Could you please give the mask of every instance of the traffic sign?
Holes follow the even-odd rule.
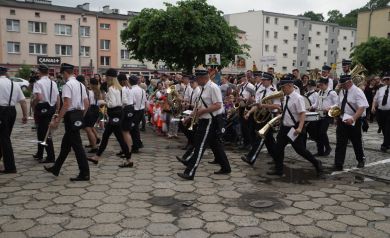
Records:
[[[60,65],[61,63],[61,58],[59,57],[49,57],[41,56],[37,56],[37,64],[41,64],[42,62],[42,64],[53,65]]]

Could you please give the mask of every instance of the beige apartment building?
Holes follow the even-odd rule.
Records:
[[[372,36],[379,37],[390,38],[390,6],[372,11],[363,11],[358,14],[357,31],[357,44],[359,44],[367,41],[369,37],[374,37]]]

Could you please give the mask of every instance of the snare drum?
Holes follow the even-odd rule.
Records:
[[[305,122],[306,120],[306,122],[319,121],[320,117],[318,112],[306,112]]]

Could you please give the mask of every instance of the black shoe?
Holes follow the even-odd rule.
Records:
[[[382,132],[382,128],[380,126],[377,131],[378,134]]]
[[[34,159],[38,160],[38,161],[43,159],[43,157],[41,156],[36,155],[38,154],[34,154],[33,157]]]
[[[231,172],[231,170],[222,170],[222,169],[218,171],[213,172],[215,173],[213,174],[220,175],[224,175],[232,173]]]
[[[0,170],[0,174],[14,174],[18,172],[15,170]]]
[[[91,162],[96,165],[98,164],[98,160],[95,160],[89,157],[87,157],[87,160]]]
[[[88,181],[90,180],[90,176],[83,176],[79,175],[79,176],[72,178],[70,178],[70,181]]]
[[[241,159],[243,161],[250,165],[253,165],[254,163],[254,161],[250,161],[249,158],[248,160],[246,156],[242,156]]]
[[[312,156],[321,157],[326,155],[323,153],[319,153],[319,152],[315,154]]]
[[[117,154],[115,155],[119,157],[125,154],[121,151],[119,153],[115,153]]]
[[[185,173],[177,173],[178,176],[186,180],[193,180],[194,178],[194,176],[191,176]]]
[[[94,149],[92,149],[87,152],[87,153],[91,153],[92,154],[97,152],[99,150],[96,148]]]
[[[59,172],[55,171],[54,167],[53,166],[51,167],[44,166],[44,168],[47,172],[51,173],[55,176],[58,176],[59,174]]]
[[[85,148],[91,148],[93,146],[91,145],[86,145]]]
[[[332,167],[333,172],[334,171],[343,171],[343,166],[335,165]]]
[[[386,147],[388,146],[381,146],[380,150],[385,153],[386,153],[388,148]]]
[[[100,138],[97,138],[96,143],[97,145],[100,144],[101,140]]]
[[[211,161],[208,161],[208,164],[212,164],[215,165],[220,164],[215,160]]]
[[[132,163],[134,162],[124,162],[124,163],[119,165],[118,167],[121,168],[132,168],[134,164]]]
[[[139,130],[142,131],[144,132],[145,131],[145,127],[143,127]]]
[[[329,148],[327,149],[326,149],[323,155],[324,156],[329,156],[332,150],[333,149]]]
[[[144,148],[144,144],[142,142],[139,147],[140,148]]]
[[[319,176],[323,174],[323,168],[322,161],[318,160],[317,161],[316,170],[317,174],[317,177],[321,177]]]
[[[135,154],[139,153],[139,149],[138,148],[136,149],[133,148],[131,151],[131,153],[135,153]]]
[[[359,161],[357,167],[358,168],[364,168],[365,166],[365,160],[361,160],[363,161]]]
[[[274,165],[276,163],[272,160],[270,161],[268,161],[267,164],[270,165]]]
[[[272,171],[268,171],[267,174],[268,175],[272,175],[283,176],[283,171],[275,170],[270,170]]]
[[[181,162],[183,165],[187,166],[188,165],[187,161],[183,160],[181,157],[177,156],[176,157],[177,161]]]
[[[40,160],[39,163],[53,163],[56,161],[54,159],[50,159],[46,158],[45,160]]]

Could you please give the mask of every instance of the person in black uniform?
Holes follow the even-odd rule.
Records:
[[[335,160],[334,169],[336,171],[342,171],[343,169],[348,141],[351,140],[358,163],[357,167],[362,169],[365,165],[365,156],[363,148],[362,135],[362,118],[365,114],[365,110],[369,105],[363,91],[355,85],[353,83],[350,75],[341,75],[340,77],[339,84],[342,90],[339,94],[339,103],[341,110],[341,116],[337,119],[336,138]]]
[[[67,82],[63,87],[62,93],[63,101],[63,105],[57,117],[53,119],[50,125],[51,128],[57,128],[62,119],[64,119],[65,131],[61,144],[61,150],[57,159],[52,167],[44,166],[45,170],[56,176],[58,176],[62,166],[70,151],[73,147],[80,172],[78,176],[70,179],[72,181],[90,181],[90,173],[85,151],[83,147],[80,134],[80,130],[83,125],[83,118],[85,113],[89,106],[88,98],[86,92],[85,86],[81,83],[77,81],[73,74],[74,66],[69,64],[63,63],[60,70],[61,74],[63,74],[64,78]]]
[[[390,147],[390,99],[389,95],[390,83],[390,72],[385,72],[383,78],[384,87],[379,88],[374,98],[372,105],[372,112],[375,113],[377,107],[377,120],[379,125],[382,129],[383,137],[384,137],[383,142],[380,148],[382,152],[386,152]]]
[[[305,115],[306,111],[303,97],[296,92],[294,88],[294,80],[292,75],[290,74],[284,76],[280,82],[281,88],[285,96],[282,105],[282,113],[280,129],[277,136],[274,157],[275,165],[275,169],[267,172],[268,175],[274,175],[283,176],[284,149],[289,142],[295,151],[300,155],[313,164],[319,177],[323,177],[323,170],[321,161],[317,160],[306,148],[306,134],[304,126],[305,122]],[[292,133],[294,135],[287,136]]]
[[[195,74],[197,78],[197,81],[201,88],[198,99],[197,107],[193,112],[192,116],[199,117],[197,129],[194,135],[194,149],[185,154],[189,156],[177,159],[187,167],[183,173],[178,173],[178,176],[187,180],[193,180],[197,168],[205,150],[208,146],[213,150],[215,161],[217,161],[222,168],[214,174],[229,174],[231,171],[230,165],[226,155],[224,149],[221,139],[221,135],[223,131],[222,118],[222,95],[218,86],[210,80],[207,70],[202,67],[196,69]]]
[[[12,144],[10,136],[16,119],[16,113],[15,104],[20,103],[23,114],[22,120],[23,124],[27,124],[27,105],[22,91],[20,87],[7,78],[7,69],[3,67],[0,67],[0,158],[4,157],[3,158],[4,165],[4,169],[0,171],[1,174],[17,173],[16,169]]]
[[[37,133],[38,141],[43,141],[47,132],[49,128],[49,125],[53,116],[59,109],[60,105],[59,94],[57,84],[53,81],[49,79],[48,75],[49,67],[41,63],[38,68],[40,79],[34,84],[33,89],[34,96],[35,95],[33,104],[36,104],[34,111],[37,112]],[[37,159],[41,163],[50,163],[54,162],[55,158],[53,143],[51,137],[47,137],[46,142],[47,146],[43,146],[40,142],[38,145],[38,151],[33,157]],[[43,159],[44,147],[47,153],[47,158]]]

